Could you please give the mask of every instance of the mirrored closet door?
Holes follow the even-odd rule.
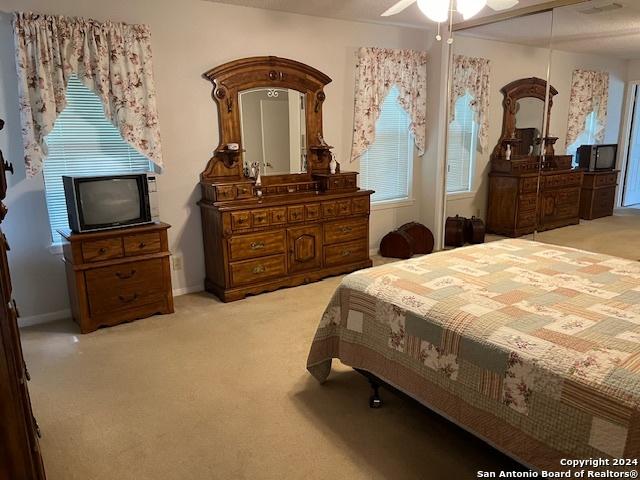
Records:
[[[547,140],[549,118],[555,115],[550,97],[558,93],[548,81],[551,35],[553,20],[551,11],[473,27],[455,32],[451,55],[449,111],[449,123],[447,135],[446,217],[478,217],[485,222],[489,240],[507,237],[533,238],[534,231],[550,219],[540,216],[541,195],[539,191],[542,168],[556,160],[549,155]]]

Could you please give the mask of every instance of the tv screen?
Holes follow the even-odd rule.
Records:
[[[143,217],[139,185],[137,178],[110,178],[78,182],[78,198],[84,226],[119,224],[130,222]]]
[[[616,157],[616,146],[612,145],[607,145],[605,146],[598,147],[598,151],[596,164],[595,169],[612,169],[615,167]]]

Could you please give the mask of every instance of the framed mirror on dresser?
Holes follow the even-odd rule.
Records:
[[[226,302],[241,299],[248,295],[306,283],[371,266],[369,255],[369,228],[370,190],[360,190],[357,185],[357,172],[342,172],[331,151],[332,147],[325,141],[322,126],[322,108],[325,98],[324,87],[332,80],[320,71],[297,61],[271,56],[239,59],[209,70],[203,76],[213,83],[213,97],[218,107],[220,142],[200,177],[202,197],[199,203],[202,217],[206,271],[205,288]]]

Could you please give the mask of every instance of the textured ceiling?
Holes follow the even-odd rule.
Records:
[[[396,3],[397,0],[212,0],[221,3],[230,4],[316,16],[363,22],[424,28],[434,28],[434,23],[430,21],[421,13],[416,4],[414,4],[399,14],[389,17],[380,17],[380,14]],[[549,0],[520,0],[520,2],[514,9],[545,3]],[[494,11],[487,7],[476,17],[494,14]]]
[[[519,18],[467,30],[459,34],[528,45],[548,47],[550,45],[555,49],[574,52],[614,56],[623,59],[640,59],[640,0],[595,0],[586,3],[555,9],[551,20],[551,14],[542,14]],[[624,8],[595,14],[585,14],[584,12],[592,7],[610,4],[615,2]],[[553,36],[549,35],[553,24]]]

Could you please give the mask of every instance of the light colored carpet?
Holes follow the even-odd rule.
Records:
[[[296,288],[283,290],[224,305],[206,293],[176,297],[176,314],[146,319],[81,336],[72,321],[59,321],[22,329],[25,356],[33,379],[30,385],[34,409],[43,434],[41,445],[49,480],[308,479],[476,479],[476,471],[512,468],[514,463],[487,445],[411,401],[383,390],[385,406],[379,410],[368,409],[369,386],[363,377],[336,362],[329,381],[321,387],[305,371],[306,356],[321,313],[339,281],[339,277]],[[541,239],[640,259],[640,217],[618,217],[545,233]]]

